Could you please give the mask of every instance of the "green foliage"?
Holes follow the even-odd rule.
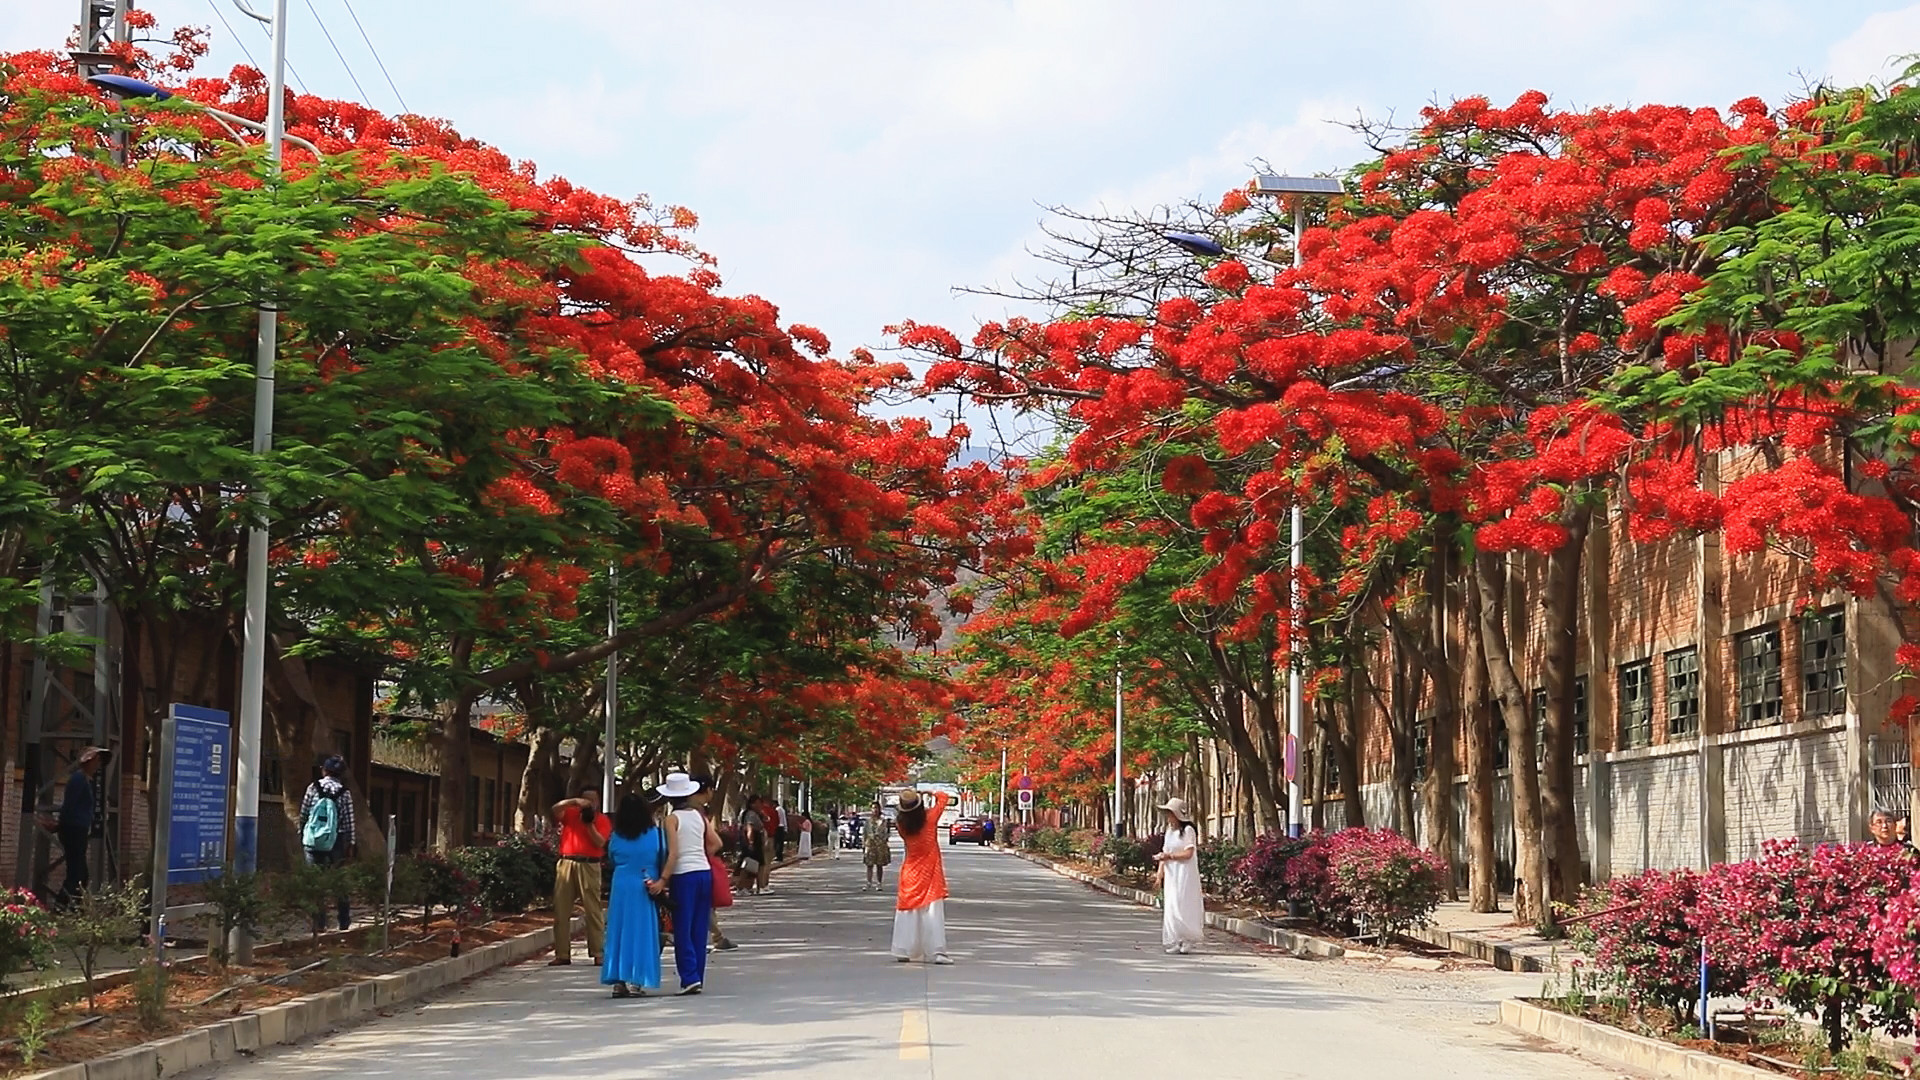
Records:
[[[517,835],[496,845],[461,848],[452,853],[451,859],[477,886],[477,900],[486,911],[511,914],[525,911],[536,902],[550,895],[557,857],[552,847],[525,836]]]
[[[54,915],[55,934],[60,947],[73,957],[85,983],[89,1012],[94,1011],[97,988],[95,980],[102,952],[135,940],[139,937],[147,912],[147,895],[144,887],[128,883],[102,886],[84,891]]]
[[[229,963],[228,944],[234,930],[244,930],[251,935],[257,932],[271,910],[271,901],[265,893],[261,876],[257,873],[241,873],[230,862],[218,876],[208,880],[202,887],[207,901],[215,906],[210,922],[210,950],[221,964]]]
[[[271,883],[272,910],[291,918],[296,918],[309,923],[312,935],[316,940],[326,925],[325,913],[329,912],[339,897],[350,895],[351,882],[344,865],[317,865],[303,862],[284,873],[275,876]]]
[[[170,973],[168,968],[148,956],[136,965],[132,981],[137,1020],[142,1028],[148,1031],[156,1031],[165,1027],[168,1010],[168,996]]]
[[[1031,850],[1057,857],[1067,857],[1075,853],[1072,835],[1066,830],[1055,828],[1041,828],[1035,830],[1023,839],[1031,845]]]
[[[40,997],[28,1004],[21,1015],[15,1038],[20,1051],[21,1063],[24,1067],[31,1069],[40,1052],[45,1048],[52,1029],[54,1012],[52,1004],[46,997]]]
[[[1211,838],[1201,841],[1196,858],[1204,889],[1207,893],[1224,898],[1235,896],[1240,887],[1235,868],[1247,854],[1248,847],[1230,839]]]
[[[453,914],[458,918],[466,918],[475,913],[481,886],[458,862],[437,851],[426,851],[410,860],[416,868],[418,885],[418,902],[422,903],[429,918],[435,907]]]

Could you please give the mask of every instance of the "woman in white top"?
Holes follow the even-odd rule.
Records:
[[[671,915],[675,956],[681,994],[696,994],[702,991],[708,947],[713,898],[712,868],[708,856],[721,848],[721,838],[702,812],[688,801],[702,788],[685,773],[675,772],[655,790],[672,801],[673,810],[667,827],[668,849],[664,877],[672,899]]]
[[[1163,945],[1166,952],[1185,954],[1204,939],[1204,898],[1196,861],[1198,838],[1186,801],[1175,796],[1160,806],[1169,820],[1161,851],[1155,858],[1159,865],[1158,875],[1163,891]]]

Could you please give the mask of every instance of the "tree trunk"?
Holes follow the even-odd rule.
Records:
[[[1543,855],[1539,781],[1533,725],[1526,706],[1526,698],[1512,661],[1512,649],[1503,619],[1506,582],[1499,555],[1481,551],[1475,558],[1474,576],[1481,606],[1479,615],[1483,653],[1492,697],[1497,703],[1509,736],[1511,781],[1516,854],[1515,921],[1544,926],[1551,920],[1550,906],[1546,904],[1546,867]]]
[[[1422,668],[1409,642],[1392,650],[1392,734],[1391,791],[1395,831],[1410,840],[1417,839],[1414,799],[1415,775],[1415,737],[1422,704],[1421,681]]]
[[[1494,784],[1498,765],[1494,760],[1494,739],[1491,711],[1487,698],[1487,681],[1480,622],[1480,597],[1470,578],[1464,591],[1464,643],[1462,659],[1460,700],[1466,725],[1468,791],[1467,838],[1468,902],[1471,911],[1488,914],[1498,910],[1498,875],[1495,849]]]
[[[576,747],[568,771],[565,789],[560,798],[570,798],[589,787],[599,790],[604,771],[600,762],[600,734],[597,733],[576,739]]]
[[[1548,708],[1543,730],[1544,740],[1542,795],[1543,843],[1549,902],[1575,903],[1584,878],[1574,794],[1574,719],[1578,624],[1577,618],[1582,592],[1581,565],[1592,509],[1582,502],[1569,517],[1567,542],[1549,556],[1544,605],[1546,638],[1544,664]]]
[[[1428,634],[1422,656],[1434,698],[1433,720],[1429,732],[1428,770],[1423,794],[1429,825],[1426,845],[1440,856],[1446,866],[1445,887],[1447,900],[1459,900],[1454,851],[1455,813],[1454,779],[1457,773],[1456,744],[1459,716],[1454,670],[1459,652],[1449,655],[1449,644],[1455,624],[1447,618],[1449,605],[1441,601],[1451,596],[1454,582],[1450,569],[1454,562],[1451,548],[1440,546],[1452,532],[1452,528],[1436,528],[1436,548],[1426,573],[1429,608]]]
[[[472,707],[481,692],[477,689],[463,687],[456,692],[456,697],[442,704],[442,722],[438,808],[436,826],[436,846],[444,852],[468,843],[470,822],[466,820],[467,787],[470,782],[470,727]],[[450,656],[454,672],[468,672],[475,640],[467,636],[456,636],[451,643]]]
[[[1350,828],[1365,828],[1367,817],[1363,801],[1359,754],[1360,733],[1359,712],[1360,705],[1359,686],[1362,669],[1358,663],[1350,663],[1347,670],[1348,684],[1345,708],[1338,714],[1344,721],[1337,733],[1336,751],[1339,763],[1339,785],[1344,806],[1344,826]]]
[[[1317,713],[1313,731],[1313,751],[1310,757],[1311,767],[1309,774],[1311,801],[1308,828],[1313,831],[1323,831],[1325,826],[1325,809],[1327,794],[1325,781],[1326,771],[1326,755],[1330,752],[1329,721],[1330,705],[1322,704],[1316,709]]]
[[[527,763],[524,769],[516,810],[515,827],[520,832],[542,831],[550,806],[559,800],[551,790],[558,763],[559,732],[549,727],[540,727],[535,732]]]

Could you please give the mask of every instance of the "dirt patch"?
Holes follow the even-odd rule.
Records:
[[[218,967],[203,958],[169,970],[164,1021],[150,1027],[141,1024],[134,983],[100,992],[91,1011],[82,988],[74,988],[72,998],[52,1008],[43,1027],[54,1032],[95,1016],[100,1018],[74,1030],[51,1036],[28,1067],[17,1042],[0,1049],[0,1078],[17,1077],[96,1058],[257,1009],[379,975],[395,972],[451,955],[454,932],[458,930],[463,951],[551,926],[551,916],[540,912],[497,919],[482,925],[458,927],[448,918],[393,929],[390,949],[378,952],[378,929],[370,928],[316,945],[310,941],[291,942],[247,967]],[[0,1029],[17,1039],[25,1024],[24,1004],[0,1001]]]

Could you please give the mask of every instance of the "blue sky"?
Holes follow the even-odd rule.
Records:
[[[1216,195],[1245,179],[1254,158],[1291,172],[1336,169],[1362,156],[1354,137],[1331,121],[1416,114],[1428,102],[1481,93],[1502,103],[1533,87],[1568,105],[1671,103],[1721,105],[1754,93],[1777,102],[1811,79],[1873,77],[1897,54],[1920,52],[1920,6],[1864,0],[1722,3],[1687,0],[1450,0],[1313,3],[949,0],[945,3],[602,0],[352,0],[407,104],[580,183],[616,195],[644,193],[700,212],[700,243],[717,256],[729,289],[767,296],[791,319],[822,327],[839,347],[882,344],[881,327],[904,316],[965,329],[1005,310],[1001,302],[951,292],[1038,269],[1029,257],[1044,204],[1119,208]],[[375,107],[399,109],[341,0],[291,0],[290,60],[309,91],[361,99],[320,29],[323,20]],[[209,25],[214,71],[244,59],[227,22],[263,60],[266,39],[225,0],[143,0],[163,25]],[[13,0],[0,6],[0,50],[57,45],[70,30],[73,0]]]

